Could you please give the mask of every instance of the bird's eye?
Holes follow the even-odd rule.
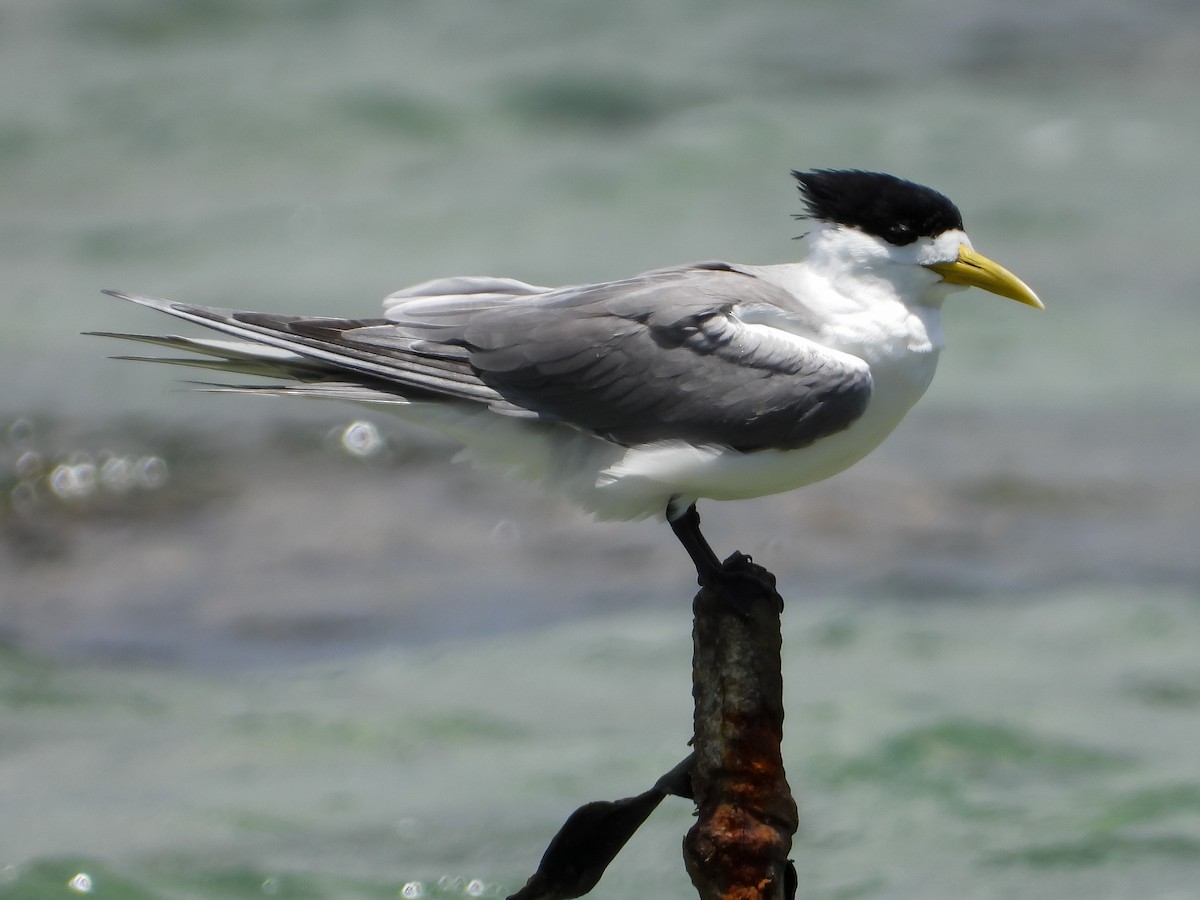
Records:
[[[888,228],[888,232],[887,239],[892,243],[898,245],[904,245],[913,242],[916,238],[914,230],[910,225],[903,223],[896,223]]]

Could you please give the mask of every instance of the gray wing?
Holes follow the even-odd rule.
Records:
[[[440,308],[423,302],[391,307],[388,317],[408,336],[423,338],[433,345],[459,347],[480,380],[503,398],[497,410],[565,422],[625,444],[675,439],[747,450],[800,447],[846,427],[861,415],[872,391],[870,372],[863,363],[775,329],[746,326],[735,317],[734,310],[765,306],[787,310],[795,301],[780,288],[719,262],[653,273],[622,281],[548,292],[520,302],[467,309],[461,301]],[[352,340],[373,340],[370,333],[352,335]]]
[[[417,399],[435,397],[485,403],[498,413],[565,423],[625,445],[674,439],[746,450],[798,448],[847,427],[863,413],[873,388],[866,363],[771,327],[744,325],[734,310],[761,307],[786,310],[795,303],[784,290],[719,262],[696,266],[653,272],[622,281],[553,290],[531,288],[506,294],[495,289],[501,280],[483,280],[476,295],[455,279],[456,292],[441,294],[427,286],[389,298],[387,321],[313,319],[207,310],[173,303],[167,311],[263,343],[333,367],[344,380],[352,372],[375,388]]]

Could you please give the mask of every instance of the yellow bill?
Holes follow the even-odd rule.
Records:
[[[941,275],[946,283],[978,287],[994,294],[1012,299],[1040,310],[1045,310],[1044,305],[1033,291],[1018,277],[1000,265],[963,244],[960,248],[958,257],[954,262],[929,264],[927,268]]]

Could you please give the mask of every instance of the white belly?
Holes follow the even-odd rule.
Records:
[[[740,453],[724,448],[709,447],[695,448],[677,443],[629,449],[618,463],[601,474],[600,492],[656,494],[655,508],[641,515],[658,510],[662,502],[677,494],[685,504],[701,498],[723,500],[744,499],[787,491],[831,477],[861,460],[885,439],[927,389],[936,368],[936,353],[931,353],[916,361],[910,356],[900,372],[884,370],[875,372],[876,390],[864,415],[847,429],[801,449]]]
[[[625,520],[663,515],[669,502],[682,507],[703,498],[721,500],[745,499],[792,490],[835,475],[862,459],[883,441],[926,390],[934,374],[938,352],[931,351],[872,366],[874,393],[865,413],[847,429],[801,449],[742,453],[723,447],[694,447],[677,441],[624,448],[566,426],[500,416],[475,405],[415,404],[391,407],[389,411],[448,434],[464,443],[463,456],[483,465],[499,468],[518,479],[538,482],[566,496],[599,518]]]

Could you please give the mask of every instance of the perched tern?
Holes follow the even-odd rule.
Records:
[[[217,390],[347,400],[388,411],[457,439],[470,459],[555,488],[601,519],[632,519],[664,514],[695,563],[702,584],[721,572],[721,563],[700,533],[696,501],[750,498],[795,489],[838,473],[864,457],[892,431],[930,384],[943,343],[940,309],[948,294],[972,286],[1041,309],[1040,299],[1019,278],[974,250],[956,205],[937,191],[890,175],[853,170],[795,171],[810,227],[800,262],[762,266],[713,261],[656,270],[609,283],[550,288],[499,277],[449,277],[422,283],[387,296],[379,318],[290,316],[201,306],[112,291],[108,293],[223,333],[227,339],[100,333],[196,354],[157,360],[285,381],[281,384],[212,386]]]

